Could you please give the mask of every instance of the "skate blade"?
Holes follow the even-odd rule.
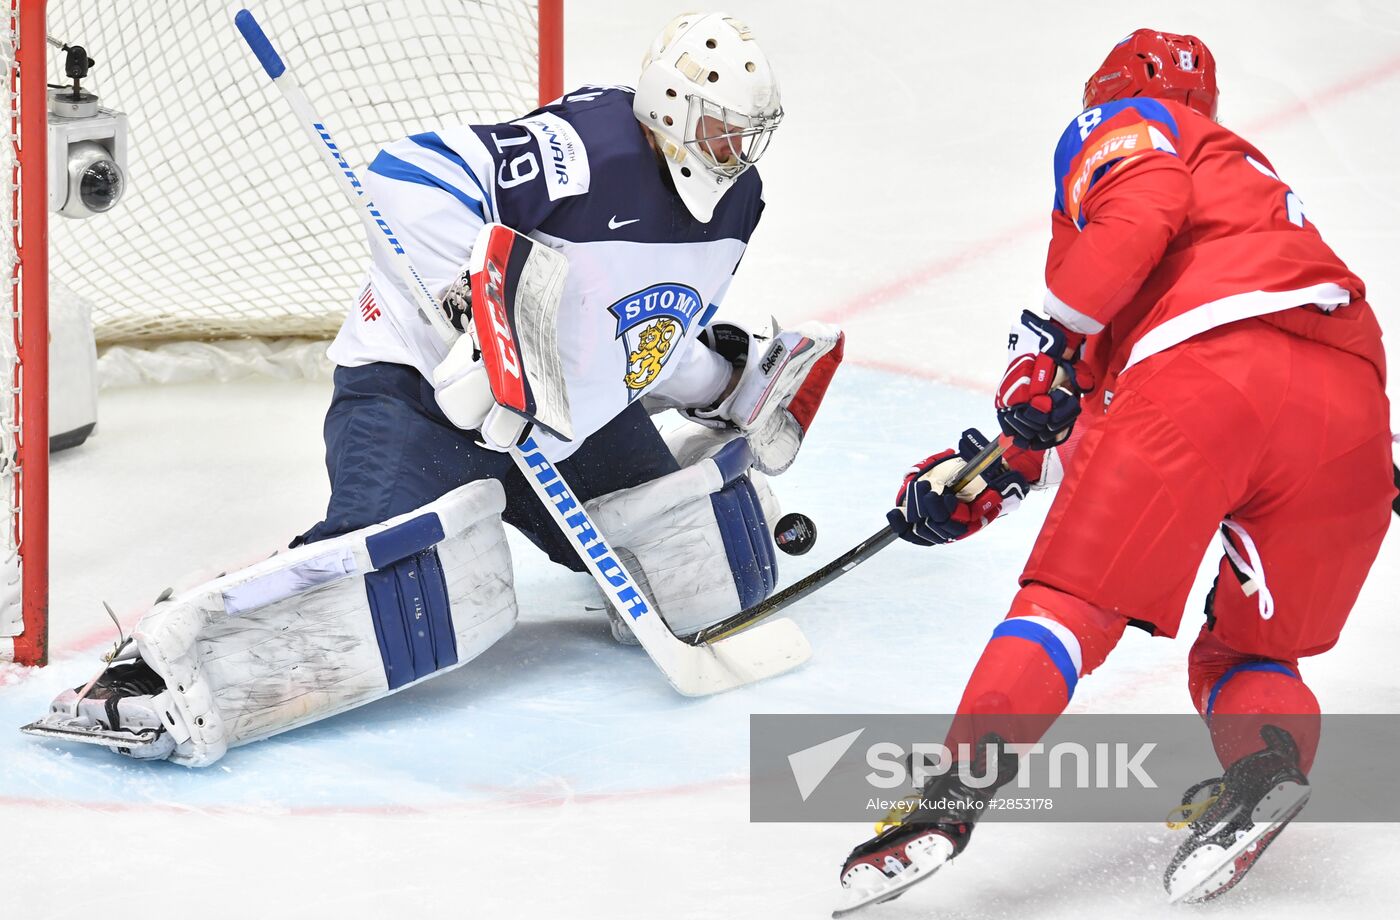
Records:
[[[21,727],[20,731],[26,734],[64,741],[124,748],[134,752],[155,748],[160,741],[163,730],[154,728],[136,729],[108,729],[78,720],[51,722],[42,719]]]
[[[1189,857],[1177,870],[1176,876],[1180,878],[1182,874],[1198,876],[1195,882],[1181,881],[1174,891],[1169,887],[1169,903],[1202,903],[1224,894],[1242,879],[1262,852],[1279,832],[1302,810],[1310,795],[1311,786],[1283,783],[1273,789],[1253,811],[1254,826],[1229,848],[1211,853],[1205,850],[1197,851],[1200,859]]]
[[[866,907],[884,902],[896,897],[911,886],[930,877],[951,860],[953,853],[953,843],[940,834],[934,834],[928,845],[915,852],[905,851],[911,858],[910,865],[893,878],[884,878],[881,883],[862,889],[849,889],[842,905],[832,912],[832,918],[846,917]]]

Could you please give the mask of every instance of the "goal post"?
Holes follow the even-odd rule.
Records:
[[[563,0],[164,0],[159,3],[100,3],[93,0],[1,0],[0,51],[10,81],[8,136],[0,146],[0,221],[8,222],[1,246],[8,316],[0,336],[0,440],[0,489],[9,507],[9,522],[0,541],[0,659],[40,665],[47,661],[48,607],[49,298],[75,296],[90,310],[99,346],[240,338],[329,338],[338,327],[369,258],[362,232],[336,196],[277,106],[250,104],[249,97],[268,91],[231,21],[234,10],[246,4],[278,34],[345,142],[350,162],[363,166],[385,142],[448,124],[510,120],[563,94]],[[48,83],[63,84],[62,54],[46,51],[46,38],[84,47],[95,62],[82,88],[97,93],[103,107],[127,114],[127,191],[113,210],[81,221],[49,214]],[[100,434],[83,450],[100,450]]]
[[[539,88],[538,101],[541,106],[561,97],[563,93],[564,30],[563,15],[563,0],[538,0],[538,20]]]
[[[44,665],[47,660],[48,616],[48,270],[47,187],[45,179],[47,141],[45,9],[41,1],[7,0],[5,32],[0,47],[9,64],[9,106],[1,181],[8,186],[0,197],[0,213],[9,226],[0,249],[6,264],[8,320],[0,337],[0,369],[7,389],[0,406],[0,438],[3,442],[0,477],[10,514],[0,546],[0,661],[8,657],[22,664]]]

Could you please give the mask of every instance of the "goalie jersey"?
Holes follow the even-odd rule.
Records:
[[[763,209],[760,180],[754,168],[744,172],[720,201],[709,224],[696,221],[679,198],[632,111],[633,91],[622,87],[585,87],[512,123],[448,128],[407,137],[380,149],[363,183],[429,288],[438,297],[466,266],[479,231],[486,222],[500,222],[564,254],[571,264],[558,315],[558,340],[569,393],[575,439],[567,444],[537,434],[547,456],[560,460],[646,392],[665,394],[668,382],[684,381],[688,369],[698,374],[709,349],[694,340],[721,302]],[[393,268],[377,256],[328,354],[341,367],[384,362],[414,366],[427,380],[448,350],[399,284]]]

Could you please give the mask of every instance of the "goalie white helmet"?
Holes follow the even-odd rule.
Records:
[[[766,57],[746,25],[726,13],[684,14],[673,20],[653,42],[644,59],[633,108],[641,124],[652,132],[681,198],[696,219],[708,223],[720,199],[740,175],[762,156],[783,116],[778,83]]]

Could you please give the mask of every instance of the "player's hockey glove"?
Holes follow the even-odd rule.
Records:
[[[736,383],[715,406],[681,409],[688,418],[709,427],[733,427],[744,433],[754,453],[754,466],[770,476],[781,473],[791,465],[821,403],[832,377],[843,358],[844,333],[835,326],[810,321],[790,330],[779,329],[775,319],[771,338],[758,335],[734,323],[720,321],[709,325],[701,334],[701,341],[740,371]]]
[[[1064,441],[1069,435],[1080,412],[1080,396],[1094,385],[1092,375],[1081,361],[1085,336],[1067,329],[1053,320],[1025,311],[1010,332],[1008,366],[996,395],[995,404],[1001,429],[1020,447],[1031,450],[1046,450]]]
[[[977,532],[999,516],[1014,509],[1029,489],[1024,475],[1007,468],[1000,460],[956,494],[947,491],[968,463],[989,441],[976,429],[967,429],[960,438],[957,448],[943,451],[920,462],[906,475],[896,498],[896,507],[886,515],[891,525],[902,539],[924,546],[958,541]]]

